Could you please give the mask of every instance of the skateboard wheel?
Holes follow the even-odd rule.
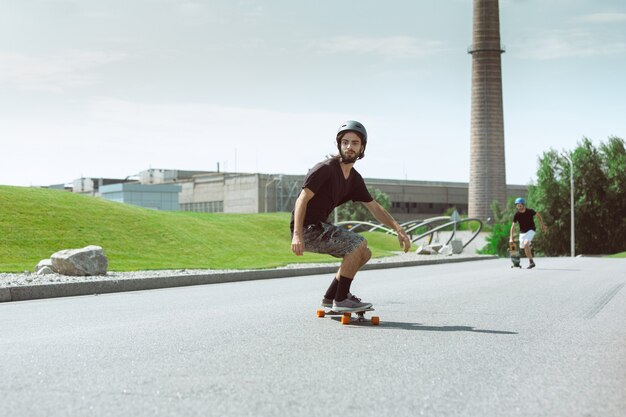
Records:
[[[345,313],[342,315],[341,322],[342,324],[347,325],[345,324],[350,324],[351,318],[351,314],[349,313]]]
[[[317,316],[318,318],[322,318],[325,317],[325,311],[321,309],[318,309],[317,312]]]
[[[372,325],[379,325],[380,323],[380,318],[377,316],[372,316],[371,321]]]

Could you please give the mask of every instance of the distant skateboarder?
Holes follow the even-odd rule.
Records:
[[[339,154],[317,164],[309,172],[305,178],[301,193],[296,201],[290,224],[292,236],[291,249],[295,255],[300,256],[306,251],[328,254],[343,259],[340,267],[327,290],[322,301],[322,306],[341,312],[357,311],[372,307],[371,303],[363,302],[349,292],[354,278],[359,269],[372,257],[366,241],[361,235],[327,222],[328,217],[336,207],[350,200],[361,202],[378,221],[397,232],[401,248],[406,252],[410,249],[411,243],[409,238],[395,219],[378,203],[372,198],[361,176],[353,167],[356,161],[363,158],[367,142],[367,132],[363,125],[356,121],[347,121],[339,128],[336,139]]]
[[[547,228],[544,223],[540,214],[532,209],[526,207],[525,199],[520,197],[515,200],[515,203],[517,210],[513,218],[513,222],[510,231],[510,243],[514,243],[514,236],[516,227],[516,223],[519,223],[520,231],[519,239],[520,245],[520,250],[522,247],[529,261],[528,269],[534,268],[535,264],[532,256],[531,243],[534,237],[536,228],[533,217],[536,215],[540,222],[541,223],[542,231],[547,231]]]

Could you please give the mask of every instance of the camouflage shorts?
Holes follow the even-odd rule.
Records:
[[[305,227],[303,231],[303,236],[305,251],[328,254],[338,258],[342,258],[348,254],[356,250],[365,240],[361,235],[343,228],[327,223],[316,223]]]

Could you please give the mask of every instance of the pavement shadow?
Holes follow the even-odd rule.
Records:
[[[384,329],[396,329],[416,331],[450,332],[462,332],[481,333],[503,335],[517,335],[517,332],[485,329],[479,329],[469,326],[429,326],[419,323],[395,322],[381,320],[378,326],[373,326],[369,320],[363,321],[352,320],[349,326],[368,327],[376,327]],[[333,320],[340,321],[340,318],[333,317]]]
[[[481,333],[507,335],[517,335],[517,332],[483,329],[479,329],[469,326],[429,326],[419,323],[393,322],[381,320],[379,326],[386,328],[395,328],[405,330],[425,331],[444,332],[464,332]]]
[[[553,271],[575,272],[579,272],[584,271],[581,269],[574,269],[554,268],[545,268],[535,267],[534,270]],[[525,266],[523,269],[527,269]]]

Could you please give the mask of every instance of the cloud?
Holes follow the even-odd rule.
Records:
[[[15,53],[0,53],[0,84],[9,84],[23,90],[59,92],[98,83],[97,69],[103,66],[123,59],[126,55],[122,53],[117,53],[79,50],[73,50],[46,57]]]
[[[314,48],[324,54],[345,54],[368,55],[390,58],[402,59],[403,58],[418,58],[428,56],[440,52],[445,48],[445,43],[438,41],[417,39],[417,38],[406,36],[394,36],[379,38],[367,37],[341,36],[320,41],[315,44]]]
[[[315,112],[286,112],[255,108],[232,107],[201,103],[145,103],[106,97],[100,97],[91,101],[80,116],[67,120],[60,118],[46,119],[38,116],[36,109],[32,116],[38,123],[26,123],[22,120],[1,120],[3,151],[6,155],[29,155],[29,164],[23,164],[23,158],[8,158],[0,175],[0,183],[27,185],[31,183],[43,184],[70,181],[82,175],[122,178],[149,167],[212,170],[219,162],[222,170],[246,172],[293,173],[303,174],[326,155],[336,151],[334,139],[337,128],[342,121],[352,118],[360,119],[362,115]],[[49,161],[56,161],[52,167]]]
[[[581,30],[573,29],[571,30],[557,30],[545,31],[542,33],[534,33],[532,38],[525,40],[523,44],[517,45],[515,49],[521,51],[518,56],[529,59],[546,60],[574,57],[580,57],[599,56],[621,54],[626,52],[626,42],[621,40],[607,40],[601,39],[598,35]]]
[[[626,22],[626,13],[597,13],[593,14],[585,15],[577,20],[583,22],[598,23],[607,23],[622,22]]]
[[[163,166],[214,166],[215,162],[222,161],[224,167],[232,170],[273,172],[278,169],[299,172],[312,167],[311,162],[333,151],[335,129],[344,120],[354,117],[343,114],[314,112],[285,112],[262,109],[223,106],[204,103],[187,103],[167,104],[144,103],[103,97],[93,101],[86,119],[86,129],[92,132],[100,132],[97,140],[105,142],[113,148],[123,147],[129,155],[152,154],[151,164]],[[146,144],[150,144],[150,149],[146,149]]]

